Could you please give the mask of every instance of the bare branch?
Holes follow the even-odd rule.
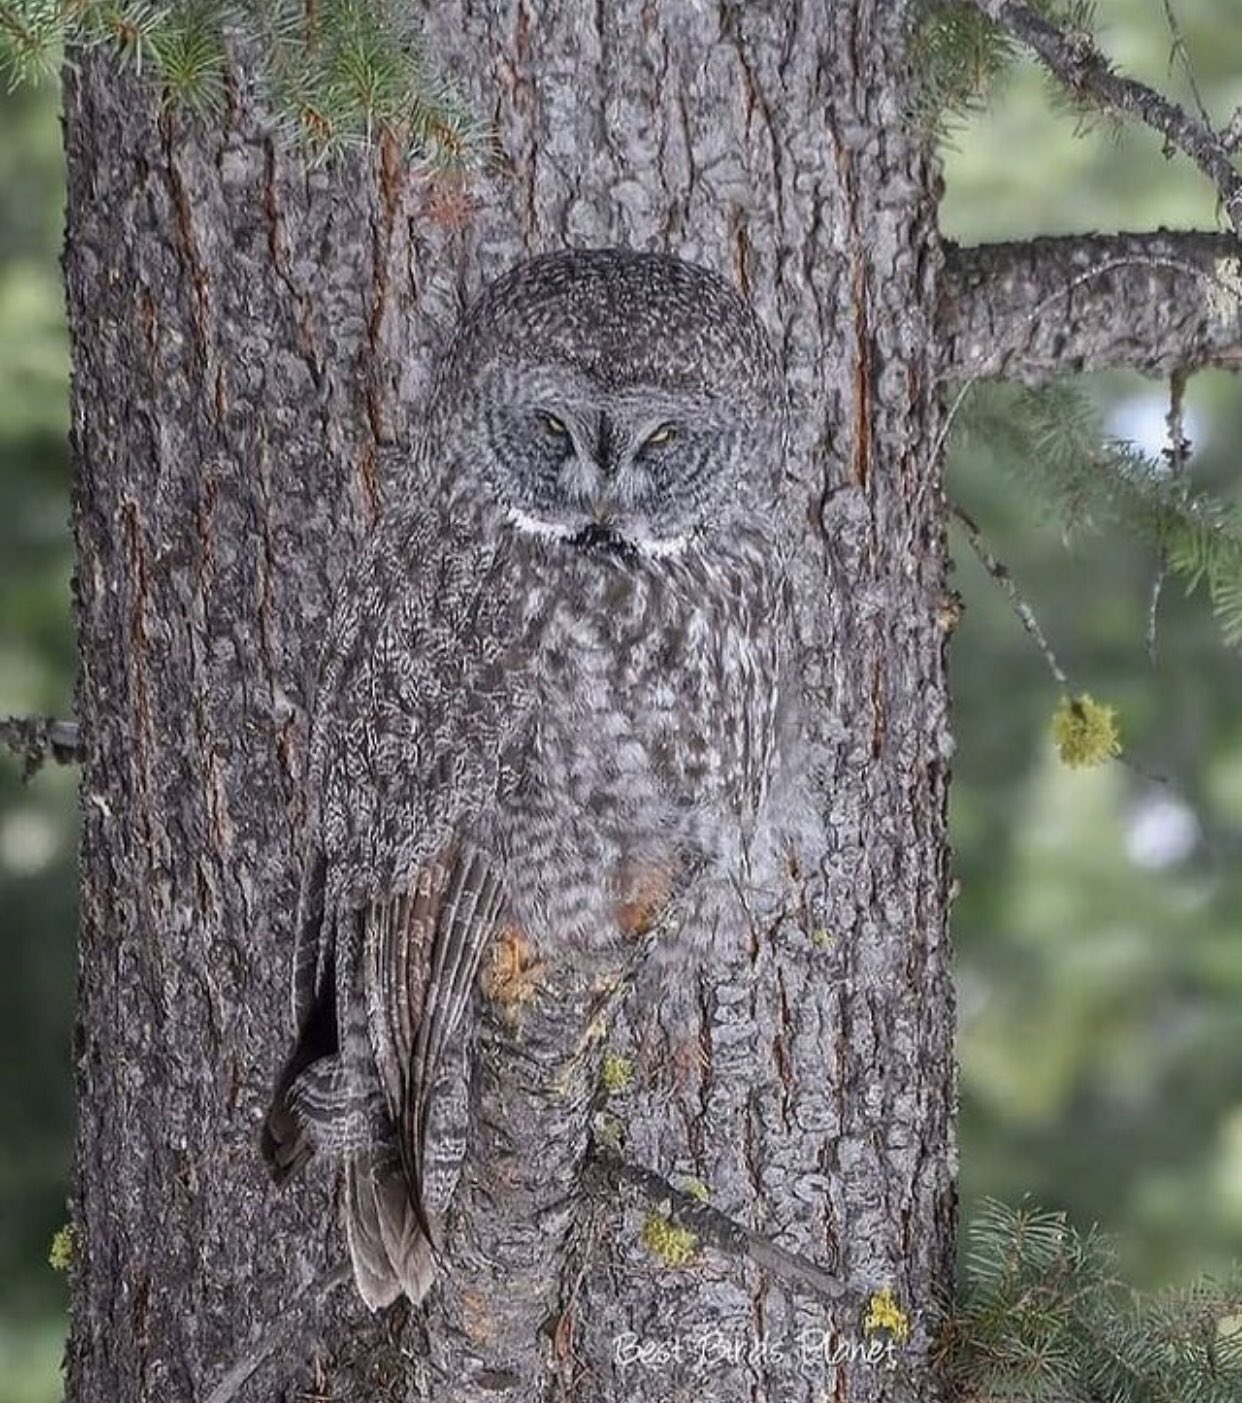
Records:
[[[245,1356],[228,1369],[207,1398],[206,1403],[232,1403],[263,1363],[304,1326],[306,1315],[337,1287],[352,1279],[352,1268],[347,1262],[330,1269],[294,1295],[286,1307],[262,1332],[256,1344]]]
[[[1218,190],[1227,217],[1235,232],[1242,236],[1242,177],[1220,135],[1207,124],[1143,83],[1117,74],[1088,34],[1067,34],[1021,0],[970,0],[975,8],[1026,44],[1058,79],[1081,99],[1116,114],[1133,117],[1163,134],[1167,150],[1179,150],[1195,162]]]
[[[1177,480],[1185,475],[1192,446],[1185,433],[1184,418],[1184,396],[1189,374],[1180,367],[1171,374],[1169,384],[1169,410],[1165,420],[1169,436],[1164,454],[1171,476]],[[1146,636],[1146,643],[1149,660],[1154,666],[1157,660],[1157,634],[1159,605],[1169,566],[1167,549],[1162,547],[1150,595]]]
[[[29,778],[47,761],[62,764],[75,764],[81,759],[81,745],[78,724],[74,722],[45,717],[0,717],[0,747],[23,759],[23,778]]]
[[[592,1166],[613,1186],[627,1185],[640,1191],[649,1202],[665,1209],[673,1223],[690,1231],[701,1241],[729,1255],[745,1257],[791,1286],[818,1299],[836,1300],[844,1293],[842,1281],[808,1258],[780,1247],[767,1238],[738,1223],[710,1205],[675,1187],[654,1171],[627,1161],[614,1151],[597,1143],[592,1155]]]
[[[1231,235],[1158,231],[1153,233],[1073,236],[948,249],[940,321],[943,375],[947,380],[1006,378],[1034,384],[1065,372],[1127,367],[1158,376],[1211,366],[1242,370],[1242,244]]]
[[[963,508],[953,503],[950,510],[959,523],[982,566],[1007,596],[1023,627],[1039,649],[1054,679],[1065,693],[1071,692],[1070,683],[1036,617],[1019,590],[1008,569],[989,549],[976,523]]]

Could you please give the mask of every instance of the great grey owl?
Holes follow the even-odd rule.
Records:
[[[281,1180],[319,1149],[345,1157],[347,1234],[359,1290],[373,1309],[403,1293],[417,1302],[433,1279],[437,1235],[466,1149],[472,1041],[481,959],[494,941],[517,935],[535,949],[590,953],[635,943],[674,905],[683,928],[707,929],[763,825],[779,760],[788,613],[775,508],[781,472],[783,394],[774,356],[756,315],[718,276],[670,257],[598,249],[545,256],[519,266],[491,285],[465,317],[439,368],[399,495],[346,580],[324,648],[314,708],[308,780],[309,826],[295,961],[296,1045],[275,1091],[263,1133],[267,1161]]]

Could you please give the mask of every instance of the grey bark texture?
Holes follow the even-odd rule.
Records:
[[[942,255],[935,224],[939,176],[927,147],[908,131],[903,7],[872,0],[824,4],[450,0],[427,8],[428,49],[497,129],[498,165],[470,183],[412,177],[383,142],[373,156],[313,169],[273,144],[242,61],[231,77],[227,118],[209,128],[167,112],[135,81],[95,54],[66,74],[69,227],[65,263],[72,334],[83,831],[75,1272],[67,1386],[73,1403],[261,1400],[919,1400],[935,1397],[935,1317],[950,1287],[954,1221],[952,994],[948,971],[946,597],[940,472]],[[478,284],[523,255],[559,246],[615,244],[672,251],[722,270],[752,299],[784,358],[795,412],[788,496],[802,540],[798,586],[805,693],[814,706],[819,838],[800,855],[789,908],[763,912],[707,972],[665,968],[590,1027],[549,960],[513,1016],[485,1016],[474,1140],[447,1240],[448,1273],[424,1309],[371,1316],[343,1280],[336,1182],[329,1166],[279,1194],[266,1182],[255,1147],[259,1118],[289,1037],[286,980],[303,829],[308,682],[333,590],[385,498],[403,491],[400,445],[447,330]],[[698,1180],[736,1231],[705,1232],[689,1263],[674,1267],[649,1251],[642,1232],[660,1179],[688,1193]],[[586,1036],[630,1060],[633,1083],[606,1103],[574,1054]],[[910,1323],[889,1354],[865,1327],[869,1306],[886,1291]],[[598,1109],[611,1145],[595,1167],[583,1162]]]

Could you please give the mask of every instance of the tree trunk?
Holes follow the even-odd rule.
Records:
[[[368,160],[310,170],[271,143],[239,65],[225,121],[209,129],[173,115],[97,55],[67,76],[68,240],[84,764],[76,1268],[68,1374],[71,1400],[342,1399],[928,1399],[936,1305],[949,1287],[954,1216],[952,1006],[947,967],[946,707],[938,386],[936,176],[928,151],[907,132],[902,7],[868,0],[823,5],[626,0],[604,5],[455,0],[427,7],[429,50],[495,125],[503,159],[470,187],[410,178],[385,146]],[[472,1143],[444,1280],[423,1310],[369,1315],[349,1287],[321,1289],[343,1254],[330,1171],[278,1193],[267,1184],[255,1148],[257,1122],[289,1034],[286,983],[302,827],[307,681],[334,584],[400,474],[380,445],[401,438],[445,329],[483,278],[542,248],[613,243],[667,250],[723,270],[751,297],[784,356],[796,412],[789,494],[803,546],[798,584],[806,693],[815,706],[823,849],[801,853],[810,917],[773,919],[667,1004],[629,1000],[607,1038],[634,1066],[634,1086],[609,1104],[626,1159],[678,1184],[698,1179],[727,1216],[840,1278],[833,1300],[704,1243],[687,1266],[668,1265],[642,1245],[647,1204],[581,1179],[582,1096],[521,1095],[524,1028],[489,1027],[481,1094],[487,1130]],[[884,1290],[910,1323],[889,1354],[864,1320]],[[546,1255],[524,1264],[533,1219],[557,1203],[556,1224],[537,1217]]]

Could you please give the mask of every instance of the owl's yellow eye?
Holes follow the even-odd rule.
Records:
[[[549,413],[544,413],[543,419],[546,430],[551,434],[558,437],[562,437],[567,436],[568,432],[567,428],[564,422],[556,416]]]
[[[651,434],[646,438],[644,446],[660,446],[671,442],[677,435],[677,427],[669,422],[661,425]]]

